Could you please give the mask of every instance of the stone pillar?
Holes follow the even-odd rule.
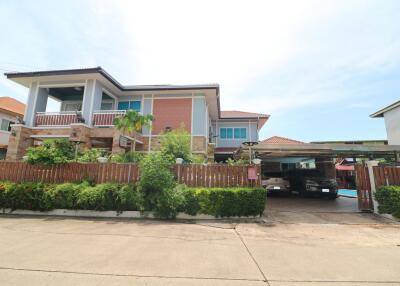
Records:
[[[373,167],[378,165],[379,162],[374,160],[370,160],[372,161],[367,161],[366,163],[368,170],[369,177],[371,188],[371,192],[373,203],[374,213],[378,213],[378,208],[379,204],[378,203],[375,199],[376,188],[375,179],[373,171]]]
[[[91,147],[90,132],[90,128],[84,124],[82,123],[73,123],[69,126],[71,127],[70,132],[70,136],[69,140],[75,142],[80,142],[81,144],[81,148],[86,149],[90,149]]]
[[[112,154],[114,154],[125,153],[125,149],[120,147],[120,137],[122,134],[119,130],[115,128],[115,130],[113,134],[112,150]]]
[[[27,148],[33,146],[33,140],[30,136],[32,133],[32,129],[28,128],[21,124],[13,124],[12,127],[10,136],[8,146],[6,157],[6,160],[10,161],[14,161],[21,160],[25,154]]]

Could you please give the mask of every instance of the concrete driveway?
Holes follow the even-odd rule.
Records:
[[[268,221],[264,223],[230,223],[200,222],[196,224],[179,222],[135,220],[65,219],[0,216],[0,285],[226,285],[366,285],[375,285],[400,285],[400,226],[378,219],[371,215],[356,214],[355,221],[348,217],[345,224],[318,221],[305,223]],[[358,215],[364,217],[360,224]]]

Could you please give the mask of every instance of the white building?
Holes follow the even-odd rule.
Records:
[[[385,121],[386,130],[387,134],[388,142],[389,145],[400,145],[400,100],[370,115],[370,117],[374,118],[383,117]]]

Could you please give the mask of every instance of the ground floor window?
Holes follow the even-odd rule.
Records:
[[[5,131],[11,131],[11,124],[13,124],[15,123],[7,119],[2,119],[1,121],[0,130]]]
[[[141,101],[137,101],[138,100],[134,101],[120,101],[118,104],[118,110],[133,110],[139,112],[140,112],[141,108]]]

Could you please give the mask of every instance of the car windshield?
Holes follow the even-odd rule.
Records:
[[[281,178],[285,175],[283,173],[279,172],[264,172],[263,175],[264,177],[269,178]]]

